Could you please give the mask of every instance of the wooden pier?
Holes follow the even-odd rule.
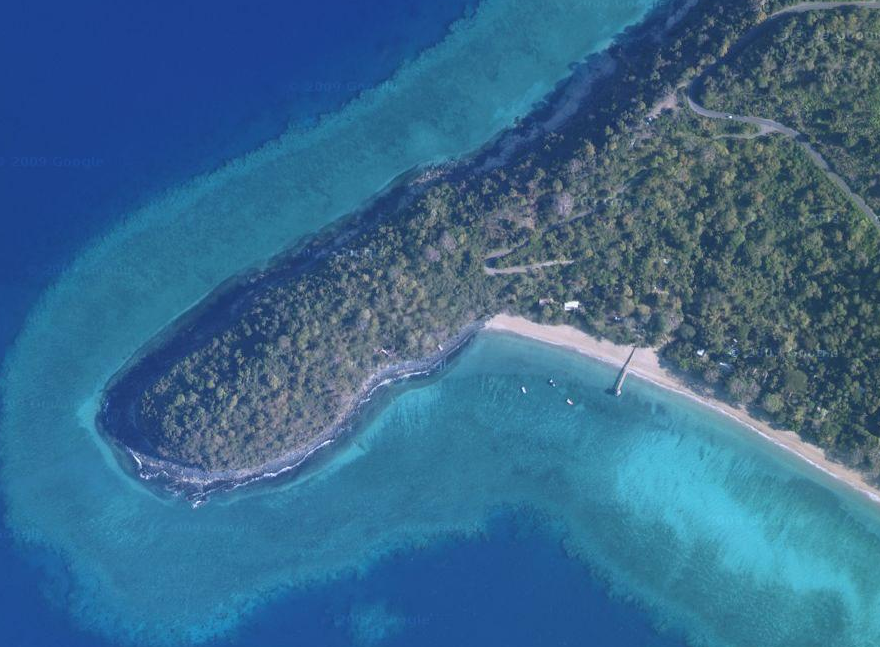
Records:
[[[618,397],[621,396],[624,383],[628,373],[630,364],[636,350],[634,346],[627,360],[621,369],[616,381],[613,389],[614,395]]]

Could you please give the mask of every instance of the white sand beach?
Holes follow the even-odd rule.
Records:
[[[880,489],[868,483],[860,473],[826,457],[822,449],[803,440],[794,432],[775,429],[766,423],[754,417],[743,409],[694,391],[684,381],[662,367],[656,350],[649,348],[638,348],[630,364],[630,374],[695,400],[737,420],[742,425],[811,464],[825,473],[855,489],[876,502],[880,503]],[[486,330],[508,332],[573,350],[595,359],[620,367],[625,363],[632,349],[606,340],[600,340],[573,327],[565,325],[543,325],[532,322],[524,318],[506,315],[495,315],[485,326]]]

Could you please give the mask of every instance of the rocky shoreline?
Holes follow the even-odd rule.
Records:
[[[365,410],[379,390],[391,384],[413,379],[429,377],[445,368],[448,362],[460,353],[487,322],[485,318],[467,326],[443,346],[443,350],[427,358],[405,362],[388,367],[371,376],[358,394],[352,399],[353,404],[343,411],[339,420],[314,439],[309,445],[252,468],[212,471],[186,466],[143,453],[126,446],[120,447],[134,460],[136,474],[144,480],[154,482],[167,491],[184,496],[196,506],[205,502],[212,493],[232,490],[259,481],[280,476],[284,474],[292,475],[313,454],[352,433]]]
[[[381,224],[391,213],[414,200],[440,182],[454,182],[472,178],[506,162],[517,153],[540,139],[541,134],[559,129],[598,98],[619,73],[618,61],[647,42],[655,46],[694,3],[683,0],[671,0],[659,3],[646,17],[604,50],[591,55],[572,69],[572,73],[547,99],[513,127],[502,132],[470,156],[438,166],[416,169],[399,177],[360,210],[328,226],[295,247],[270,260],[264,267],[230,278],[190,310],[179,317],[138,352],[110,379],[103,393],[96,424],[99,431],[117,449],[129,457],[138,476],[200,504],[212,492],[233,489],[260,480],[292,472],[317,451],[345,435],[377,390],[392,382],[430,374],[439,369],[483,327],[485,318],[470,324],[444,345],[445,350],[426,358],[391,366],[368,378],[335,423],[316,435],[308,445],[253,468],[218,471],[209,471],[160,458],[138,425],[136,404],[145,387],[183,355],[209,340],[224,323],[234,319],[261,290],[306,272],[334,254],[344,251],[348,242],[358,234]]]

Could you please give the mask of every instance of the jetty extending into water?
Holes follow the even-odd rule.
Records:
[[[628,373],[630,364],[636,350],[634,346],[628,358],[621,369],[618,376],[613,389],[614,395],[617,397],[621,396],[624,383]]]

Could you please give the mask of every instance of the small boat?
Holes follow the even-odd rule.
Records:
[[[573,406],[574,404],[574,402],[570,399],[566,399],[566,403],[570,406]]]
[[[555,387],[556,385],[555,380],[554,382],[553,378],[549,378],[548,380],[548,384],[552,387]]]
[[[525,386],[521,386],[521,392],[526,395],[527,391]]]

